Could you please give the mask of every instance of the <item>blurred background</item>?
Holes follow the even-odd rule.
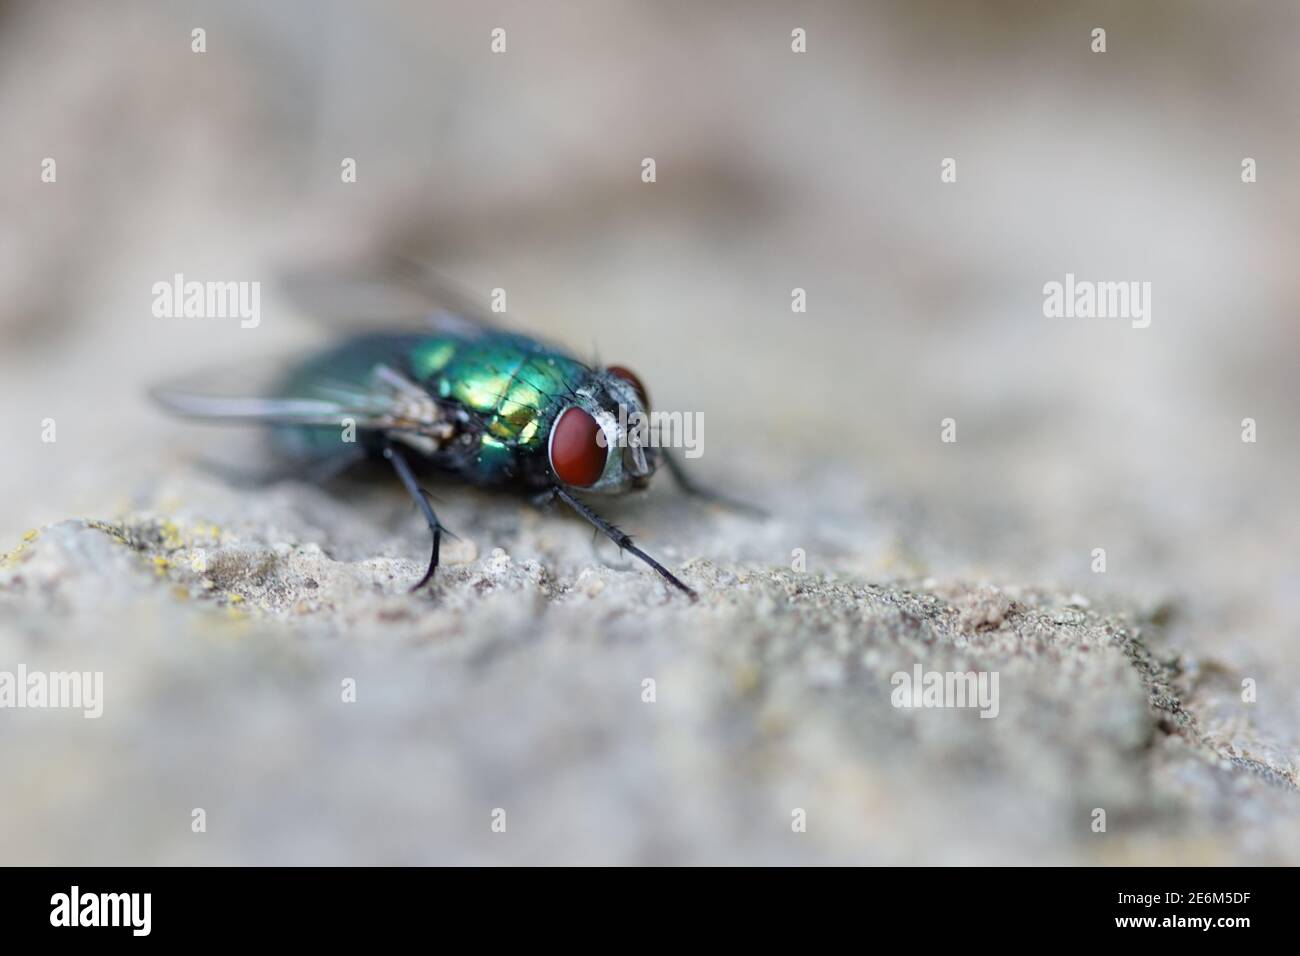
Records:
[[[166,481],[214,441],[213,433],[164,419],[143,397],[148,385],[189,370],[289,353],[320,342],[320,329],[277,292],[282,269],[400,250],[420,257],[469,290],[507,289],[510,323],[637,369],[660,407],[703,411],[708,429],[698,475],[771,506],[778,524],[753,531],[734,521],[696,531],[682,552],[761,567],[787,567],[797,546],[817,574],[1030,584],[1127,604],[1161,620],[1166,650],[1268,683],[1268,701],[1249,716],[1254,745],[1293,785],[1300,711],[1300,515],[1297,398],[1300,67],[1295,56],[1300,10],[1287,2],[1014,3],[382,2],[18,2],[0,1],[0,374],[0,552],[50,522],[205,506]],[[152,284],[180,272],[190,279],[261,281],[261,323],[154,318]],[[1078,278],[1152,283],[1152,323],[1043,317],[1043,283]],[[112,862],[189,859],[141,823]],[[396,495],[386,548],[417,563],[424,543]],[[929,848],[920,836],[881,861],[990,859]],[[345,847],[315,856],[299,842],[266,861],[355,860]],[[10,734],[11,758],[39,775],[49,766]],[[15,657],[42,625],[11,617]],[[9,856],[40,863],[38,848],[8,833]],[[691,858],[658,848],[608,858],[663,861]],[[791,313],[792,288],[807,290],[807,313]],[[506,29],[507,52],[490,53],[492,28]],[[1242,183],[1242,158],[1257,160],[1258,183]],[[940,442],[942,419],[956,419],[957,443]],[[1106,28],[1107,52],[1092,53],[1092,28]],[[41,182],[43,158],[57,160],[57,183]],[[1241,442],[1244,417],[1257,420],[1258,442]],[[1107,573],[1090,571],[1095,547],[1107,549]],[[656,159],[657,182],[641,182],[642,158]],[[40,441],[44,418],[57,420],[57,443]],[[790,51],[795,27],[807,30],[807,53]],[[957,182],[940,182],[944,158],[957,160]],[[206,53],[191,52],[193,28],[206,30]],[[356,159],[356,183],[340,180],[343,159]],[[251,843],[223,860],[258,860]]]

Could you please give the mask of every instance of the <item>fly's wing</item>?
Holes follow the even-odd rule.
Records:
[[[281,276],[280,287],[299,309],[343,332],[372,331],[379,328],[448,335],[468,341],[507,331],[487,309],[449,281],[411,259],[391,257],[371,267],[347,267],[286,272]]]
[[[326,379],[313,381],[310,390],[299,394],[281,394],[264,383],[272,379],[247,375],[199,376],[183,381],[152,388],[150,396],[166,410],[182,417],[225,423],[261,424],[271,426],[353,426],[358,429],[390,432],[396,436],[425,438],[437,445],[451,436],[452,426],[443,407],[421,387],[388,364],[375,364],[365,382]]]

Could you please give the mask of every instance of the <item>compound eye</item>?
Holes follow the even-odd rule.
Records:
[[[567,485],[586,487],[594,484],[600,479],[605,467],[608,451],[600,442],[601,427],[589,413],[579,407],[571,406],[562,412],[552,427],[549,444],[549,456],[552,469],[558,478]]]
[[[649,409],[648,393],[638,376],[626,367],[615,365],[607,368],[608,373],[629,383],[634,387],[644,407]]]

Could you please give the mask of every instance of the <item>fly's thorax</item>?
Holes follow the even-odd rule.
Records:
[[[411,362],[431,396],[456,410],[460,431],[443,458],[445,464],[475,484],[490,486],[521,485],[538,489],[552,483],[546,460],[549,433],[552,423],[576,390],[591,374],[590,368],[529,338],[501,332],[474,339],[441,339],[425,342]]]
[[[526,452],[544,448],[548,426],[563,403],[590,372],[587,368],[574,360],[522,337],[503,335],[488,337],[484,341],[461,344],[435,372],[431,382],[440,398],[455,402],[478,419],[485,435],[505,445]]]

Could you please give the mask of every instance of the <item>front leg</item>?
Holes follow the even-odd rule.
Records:
[[[685,593],[694,601],[698,594],[645,552],[633,544],[631,537],[611,523],[602,518],[563,487],[558,485],[551,488],[550,493],[566,503],[581,516],[617,544],[620,549],[631,553],[653,568],[668,582]]]

